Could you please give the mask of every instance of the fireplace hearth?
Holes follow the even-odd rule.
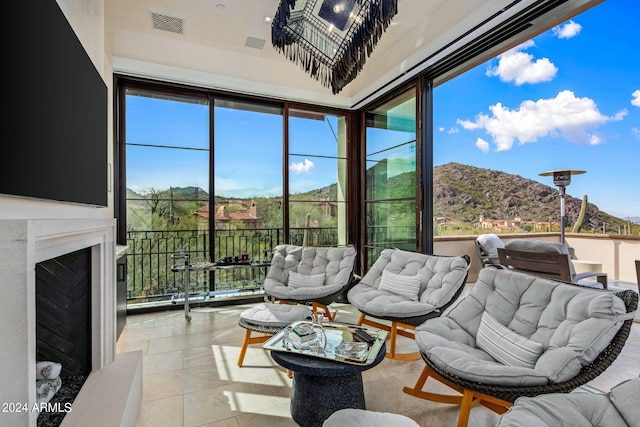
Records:
[[[114,363],[115,355],[115,219],[64,219],[60,220],[0,220],[0,287],[3,297],[0,301],[0,320],[2,324],[3,362],[0,366],[0,373],[4,386],[0,388],[0,400],[33,407],[36,401],[36,356],[38,350],[36,335],[38,311],[36,301],[36,265],[78,251],[85,251],[90,264],[89,280],[90,291],[84,304],[89,308],[90,325],[88,332],[89,361],[90,378]],[[19,413],[3,414],[3,424],[37,426],[38,413],[33,411]],[[83,401],[84,386],[75,401]],[[46,356],[50,361],[57,361],[52,357]],[[75,409],[70,413],[82,413]],[[88,334],[86,329],[80,334]]]

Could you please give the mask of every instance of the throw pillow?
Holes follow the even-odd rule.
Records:
[[[420,287],[422,279],[422,275],[408,276],[400,275],[383,270],[380,282],[377,290],[384,290],[397,295],[403,296],[411,300],[416,301],[418,300],[418,296],[420,292]]]
[[[291,271],[290,270],[288,277],[288,286],[294,288],[308,288],[319,287],[323,286],[325,277],[324,273],[312,275],[306,275]]]
[[[476,338],[476,342],[477,346],[485,351],[498,361],[506,365],[530,368],[534,368],[537,361],[543,350],[542,344],[528,339],[511,330],[494,319],[489,313],[485,312],[482,317]]]

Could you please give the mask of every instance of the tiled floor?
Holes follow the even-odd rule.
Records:
[[[192,322],[186,323],[183,310],[128,316],[126,327],[117,344],[117,352],[143,350],[143,397],[138,419],[138,427],[152,426],[183,427],[200,426],[231,427],[296,426],[289,413],[289,399],[292,381],[259,345],[249,346],[243,367],[239,368],[236,363],[244,331],[238,324],[239,313],[249,306],[245,305],[192,309]],[[385,359],[381,364],[363,373],[367,409],[405,414],[423,426],[449,426],[457,424],[458,406],[425,401],[402,393],[402,386],[413,386],[424,365],[423,361],[404,362]],[[621,355],[605,373],[588,384],[586,388],[606,391],[622,380],[638,376],[640,372],[640,324],[634,323],[631,335]],[[494,426],[499,416],[479,405],[472,409],[469,427]],[[354,323],[358,315],[352,306],[345,304],[333,304],[331,308],[338,311],[338,321]],[[430,379],[424,389],[447,391],[445,387]],[[411,341],[404,339],[404,353],[416,348]]]

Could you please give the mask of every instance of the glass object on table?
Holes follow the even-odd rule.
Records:
[[[312,346],[313,351],[317,354],[321,354],[325,352],[325,347],[327,343],[327,338],[323,327],[324,313],[314,312],[312,314],[312,328],[315,332],[316,336]]]

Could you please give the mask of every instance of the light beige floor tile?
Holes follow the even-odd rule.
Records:
[[[130,341],[126,342],[122,340],[118,340],[116,346],[116,352],[121,353],[140,350],[143,354],[143,356],[147,354],[150,340]]]
[[[189,393],[216,388],[232,383],[223,372],[221,375],[219,367],[215,364],[209,364],[182,369],[181,373],[183,382],[183,388],[185,393]]]
[[[136,427],[182,427],[184,418],[183,408],[184,408],[183,395],[169,398],[144,402],[141,404],[136,425]]]
[[[237,419],[239,417],[233,417],[222,420],[217,421],[210,423],[202,424],[198,427],[239,427]],[[253,427],[256,427],[255,423]]]
[[[188,368],[204,365],[216,363],[215,355],[210,345],[206,345],[206,346],[191,348],[183,350],[183,367]]]
[[[299,426],[291,417],[289,413],[289,407],[287,404],[286,409],[286,414],[280,416],[257,414],[244,414],[236,417],[237,422],[239,427],[294,427]]]
[[[195,426],[244,414],[259,414],[273,416],[281,416],[282,408],[289,404],[290,389],[286,387],[245,383],[231,383],[224,386],[192,393],[184,394],[184,403],[185,413],[184,426]]]
[[[215,335],[219,332],[215,331],[209,332],[201,332],[154,339],[150,340],[148,354],[156,354],[205,346],[215,342]]]
[[[183,370],[172,370],[143,376],[143,401],[147,401],[163,399],[176,396],[182,396],[185,391]]]
[[[158,375],[164,372],[169,371],[179,370],[183,368],[183,360],[182,351],[172,351],[168,352],[155,354],[147,354],[143,359],[143,375]]]

